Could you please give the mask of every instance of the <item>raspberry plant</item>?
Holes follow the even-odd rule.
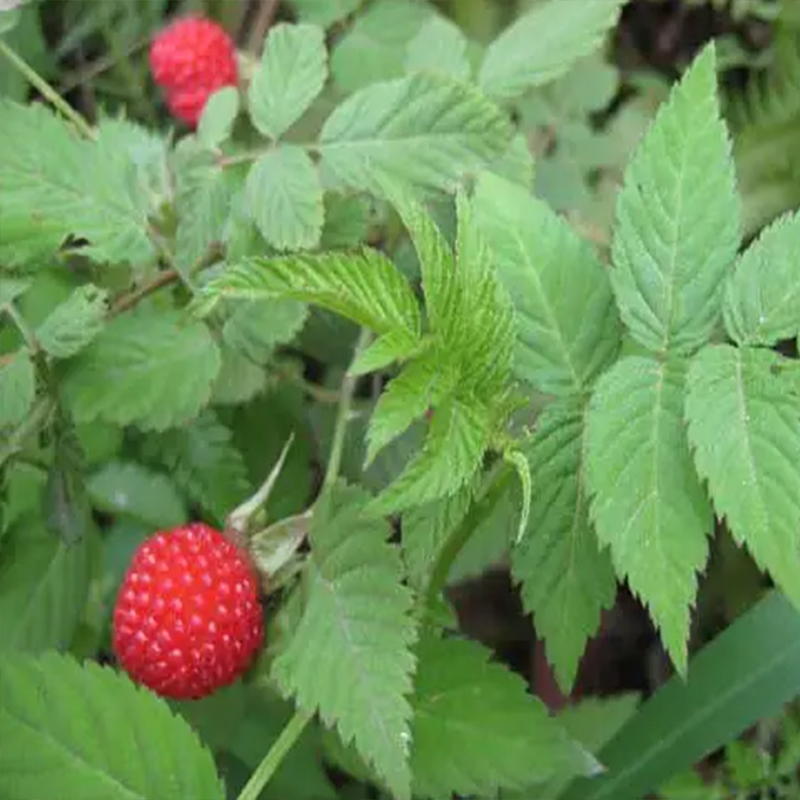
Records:
[[[331,766],[358,788],[394,797],[640,797],[799,693],[800,381],[795,343],[800,333],[800,217],[790,212],[744,243],[730,140],[720,108],[715,46],[707,45],[671,90],[625,167],[607,253],[531,191],[534,167],[523,127],[537,105],[603,44],[625,0],[583,0],[580,14],[561,0],[542,0],[483,47],[428,4],[387,1],[325,3],[297,2],[298,21],[273,23],[255,57],[208,72],[228,44],[215,27],[213,46],[185,33],[151,57],[170,110],[187,125],[168,132],[107,111],[89,123],[1,38],[0,53],[40,93],[40,102],[0,101],[0,614],[0,795],[13,799],[337,797]],[[241,681],[221,687],[249,665],[252,646],[226,678],[183,693],[145,679],[147,650],[113,663],[111,609],[131,600],[122,577],[145,539],[198,520],[225,530],[224,558],[251,560],[261,579],[266,641]],[[445,590],[457,576],[481,570],[504,553],[562,690],[572,688],[587,644],[624,580],[646,608],[679,676],[639,710],[631,698],[586,701],[555,716],[487,646],[463,636]],[[691,616],[715,528],[724,526],[778,588],[690,662]],[[159,594],[136,599],[144,632],[173,642],[180,620],[153,612]],[[167,564],[170,579],[214,583],[203,552],[192,565]],[[128,614],[117,654],[137,638],[137,614]],[[31,7],[0,13],[0,30],[11,31]],[[131,677],[169,694],[212,697],[169,704]]]

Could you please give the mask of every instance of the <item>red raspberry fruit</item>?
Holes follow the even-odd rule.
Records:
[[[263,639],[263,618],[258,596],[258,578],[246,553],[213,528],[197,523],[157,533],[145,541],[135,553],[119,592],[114,612],[113,648],[121,665],[133,679],[165,697],[185,699],[202,697],[232,682],[248,668]]]
[[[150,50],[150,63],[155,82],[167,91],[170,109],[175,116],[192,125],[196,125],[206,101],[211,94],[226,86],[235,86],[239,80],[234,43],[223,28],[209,19],[193,16],[177,20],[159,33],[153,40]],[[183,96],[192,97],[190,102],[179,102]]]

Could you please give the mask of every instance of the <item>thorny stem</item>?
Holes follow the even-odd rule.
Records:
[[[313,715],[298,709],[284,728],[239,794],[238,800],[257,800],[262,790],[277,770],[285,757],[301,735]]]
[[[83,136],[92,139],[95,135],[87,121],[62,98],[50,84],[46,81],[4,42],[0,39],[0,51],[11,63],[58,111],[73,123]]]

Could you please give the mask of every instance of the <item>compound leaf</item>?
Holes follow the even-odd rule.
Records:
[[[716,86],[715,53],[712,44],[704,50],[671,93],[628,166],[617,205],[611,278],[621,315],[634,338],[653,352],[692,352],[707,341],[719,317],[724,277],[733,261],[739,244],[740,205],[735,190],[731,146],[720,112]]]
[[[212,383],[220,367],[219,351],[206,326],[201,323],[186,321],[179,312],[137,312],[116,317],[73,362],[63,384],[64,394],[78,422],[99,418],[107,422],[122,425],[134,423],[145,429],[164,429],[182,423],[196,415],[209,399]]]
[[[409,798],[411,778],[408,765],[409,723],[412,711],[407,697],[411,691],[415,661],[410,648],[416,635],[410,614],[411,594],[403,584],[401,562],[396,548],[386,542],[391,532],[385,522],[363,516],[368,496],[356,488],[342,488],[333,493],[330,514],[313,525],[310,535],[312,551],[304,576],[307,602],[303,615],[287,643],[274,662],[274,675],[283,690],[294,695],[301,708],[319,712],[325,724],[334,724],[346,745],[352,740],[360,753],[374,768],[397,797]]]
[[[778,354],[764,349],[741,349],[722,345],[704,348],[694,358],[689,372],[686,412],[697,471],[707,480],[717,514],[725,519],[736,541],[747,546],[758,564],[767,570],[792,601],[800,607],[800,470],[800,386],[786,370],[794,365]]]
[[[183,800],[190,797],[219,800],[226,797],[212,758],[185,721],[173,715],[167,704],[145,689],[135,687],[127,677],[89,662],[81,666],[73,658],[48,652],[38,657],[6,654],[0,660],[0,730],[4,742],[0,755],[0,795],[17,800],[40,800],[45,797],[72,797],[84,800],[108,800],[111,796],[130,800]]]
[[[707,537],[712,528],[712,510],[692,464],[683,419],[685,368],[682,363],[661,363],[646,357],[624,357],[597,381],[588,412],[586,475],[592,497],[590,509],[600,543],[609,546],[616,572],[644,602],[678,671],[685,672],[690,608],[694,601],[697,587],[696,573],[704,566],[708,553]]]

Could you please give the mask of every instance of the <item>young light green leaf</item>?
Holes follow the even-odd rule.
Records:
[[[148,437],[144,444],[145,458],[168,470],[171,477],[179,487],[219,522],[223,522],[231,511],[249,494],[251,489],[243,456],[233,444],[231,431],[222,424],[212,412],[206,411],[190,424]]]
[[[371,512],[387,514],[454,494],[472,479],[481,463],[482,456],[489,444],[490,430],[487,410],[479,405],[463,402],[455,397],[450,397],[439,404],[433,416],[429,432],[422,451],[411,460],[399,477],[371,503]]]
[[[108,292],[93,285],[89,284],[76,289],[68,299],[56,307],[36,330],[35,335],[44,350],[54,357],[60,359],[69,358],[82,350],[97,336],[104,326],[108,303]]]
[[[740,344],[773,345],[780,340],[794,337],[800,333],[800,262],[797,255],[800,250],[800,213],[784,215],[763,231],[738,260],[735,270],[727,281],[723,311],[725,325],[729,336]]]
[[[409,43],[406,50],[405,67],[408,72],[434,72],[458,80],[465,81],[469,79],[471,70],[467,54],[467,40],[459,27],[444,17],[434,16],[424,23],[416,35]]]
[[[39,800],[48,796],[103,800],[113,796],[133,800],[184,800],[190,797],[221,800],[226,796],[211,757],[185,721],[173,715],[166,703],[151,693],[136,686],[126,677],[87,661],[82,667],[71,657],[50,653],[37,657],[6,654],[0,660],[0,682],[5,690],[0,695],[0,724],[4,745],[0,753],[0,795],[17,800]],[[108,746],[113,730],[114,747]]]
[[[133,165],[127,154],[113,148],[102,137],[94,142],[77,139],[65,124],[39,104],[24,106],[0,99],[0,208],[24,209],[27,217],[39,220],[48,237],[57,229],[63,238],[68,234],[87,239],[89,244],[81,251],[94,260],[140,264],[153,258],[156,252],[148,236],[147,201],[137,190]]]
[[[685,674],[690,607],[694,602],[697,586],[696,572],[704,567],[708,551],[707,537],[712,527],[712,510],[692,464],[683,419],[684,365],[679,362],[660,363],[647,357],[631,356],[618,361],[596,384],[588,413],[586,437],[586,477],[592,497],[590,510],[601,545],[609,545],[616,572],[646,604],[677,670]]]
[[[380,335],[398,329],[404,329],[415,339],[419,338],[421,325],[419,306],[408,282],[388,259],[376,251],[366,248],[359,253],[329,253],[317,255],[294,255],[281,258],[253,258],[232,267],[206,287],[205,294],[211,299],[224,297],[254,300],[285,297],[322,306],[371,329]]]
[[[37,652],[48,650],[66,650],[70,644],[84,609],[91,579],[94,532],[91,528],[85,529],[82,536],[68,544],[44,528],[40,512],[21,518],[4,540],[0,562],[0,617],[3,621],[3,632],[0,638],[0,650],[11,650]]]
[[[347,99],[327,118],[320,135],[320,154],[324,178],[334,187],[347,187],[381,194],[382,178],[422,188],[450,188],[467,173],[500,156],[508,145],[510,131],[507,117],[475,89],[438,75],[420,73],[403,79],[372,85]]]
[[[305,574],[307,603],[300,622],[276,659],[272,671],[283,691],[294,694],[301,709],[318,710],[325,724],[334,724],[345,743],[353,741],[361,755],[369,762],[398,798],[409,798],[411,777],[408,766],[410,703],[414,658],[410,649],[416,635],[411,617],[411,595],[402,583],[402,567],[396,549],[386,541],[390,533],[387,523],[363,516],[368,496],[354,488],[341,488],[334,492],[330,516],[314,522],[310,535],[312,550]]]
[[[800,386],[784,371],[795,364],[767,349],[741,349],[723,345],[703,348],[693,360],[689,373],[686,414],[698,472],[707,480],[717,514],[725,519],[736,541],[747,546],[758,564],[767,570],[795,604],[800,607],[800,497]]]
[[[417,353],[421,346],[420,341],[408,333],[406,329],[399,328],[382,335],[359,354],[349,369],[349,374],[358,376],[384,368],[399,360],[404,360]]]
[[[230,137],[238,114],[240,101],[238,89],[232,86],[227,86],[218,90],[211,95],[204,106],[197,129],[197,138],[205,148],[217,148]]]
[[[266,364],[271,358],[277,345],[291,341],[298,333],[307,319],[308,313],[307,308],[304,304],[291,300],[266,299],[247,302],[238,302],[233,312],[223,325],[222,333],[224,342],[256,364]]]
[[[336,45],[331,54],[331,71],[334,80],[342,92],[349,93],[363,88],[377,81],[383,81],[401,77],[404,71],[404,60],[407,46],[419,30],[422,24],[434,14],[433,6],[413,0],[378,0],[370,4]],[[320,2],[331,8],[334,4],[329,0],[303,0],[307,2]]]
[[[145,429],[164,429],[184,422],[196,415],[209,399],[212,383],[220,367],[219,351],[205,324],[186,321],[178,312],[143,311],[122,315],[113,320],[72,363],[63,383],[64,396],[77,421],[97,419],[120,425],[134,423]]]
[[[271,150],[257,160],[249,171],[245,186],[246,211],[267,241],[277,249],[309,249],[318,245],[323,223],[323,193],[317,169],[307,154],[301,148],[289,145],[284,145]]]
[[[719,317],[724,277],[734,259],[739,243],[740,204],[735,191],[731,146],[718,106],[714,45],[709,45],[691,66],[660,111],[626,171],[624,185],[618,200],[613,246],[613,267],[611,278],[620,312],[634,339],[655,352],[689,353],[707,341]]]
[[[254,74],[248,90],[249,112],[254,125],[259,131],[275,140],[282,136],[302,115],[321,91],[328,74],[324,31],[316,25],[303,23],[294,25],[281,23],[271,27],[265,43],[261,63]]]
[[[415,796],[437,798],[453,796],[494,796],[499,789],[522,789],[560,774],[587,775],[600,767],[583,748],[570,740],[540,701],[528,693],[524,680],[500,664],[492,662],[490,651],[477,643],[458,639],[438,640],[427,637],[418,646],[418,667],[413,698],[414,716],[412,726],[413,747],[411,760]]]
[[[596,49],[607,32],[614,28],[622,6],[627,0],[583,0],[579,14],[575,15],[575,8],[559,0],[544,0],[515,22],[495,39],[489,47],[480,70],[479,83],[490,96],[501,98],[513,98],[532,88],[559,77],[579,58]]]
[[[537,421],[537,429],[527,449],[534,492],[526,537],[512,550],[512,573],[521,586],[521,596],[526,609],[533,615],[537,631],[545,640],[547,654],[562,690],[569,693],[587,640],[598,629],[602,609],[611,607],[616,594],[616,580],[608,552],[601,549],[589,521],[587,491],[584,478],[584,462],[586,455],[586,411],[579,397],[563,399],[548,406]]]
[[[295,7],[300,19],[305,22],[311,22],[326,28],[348,16],[359,9],[366,0],[291,0],[291,4]]]
[[[123,514],[147,523],[157,529],[170,528],[186,522],[188,518],[186,507],[172,479],[164,473],[154,472],[137,463],[111,461],[91,476],[87,483],[88,493],[94,507],[99,510],[116,515]]]
[[[16,425],[24,419],[35,397],[35,370],[27,348],[23,348],[11,355],[10,360],[0,362],[0,429],[6,426]]]
[[[475,219],[495,260],[499,276],[515,303],[517,314],[517,342],[515,352],[515,374],[541,391],[560,395],[585,390],[615,357],[619,349],[621,329],[606,272],[588,244],[584,242],[545,204],[534,198],[525,190],[495,175],[485,173],[480,176],[474,198]]]

